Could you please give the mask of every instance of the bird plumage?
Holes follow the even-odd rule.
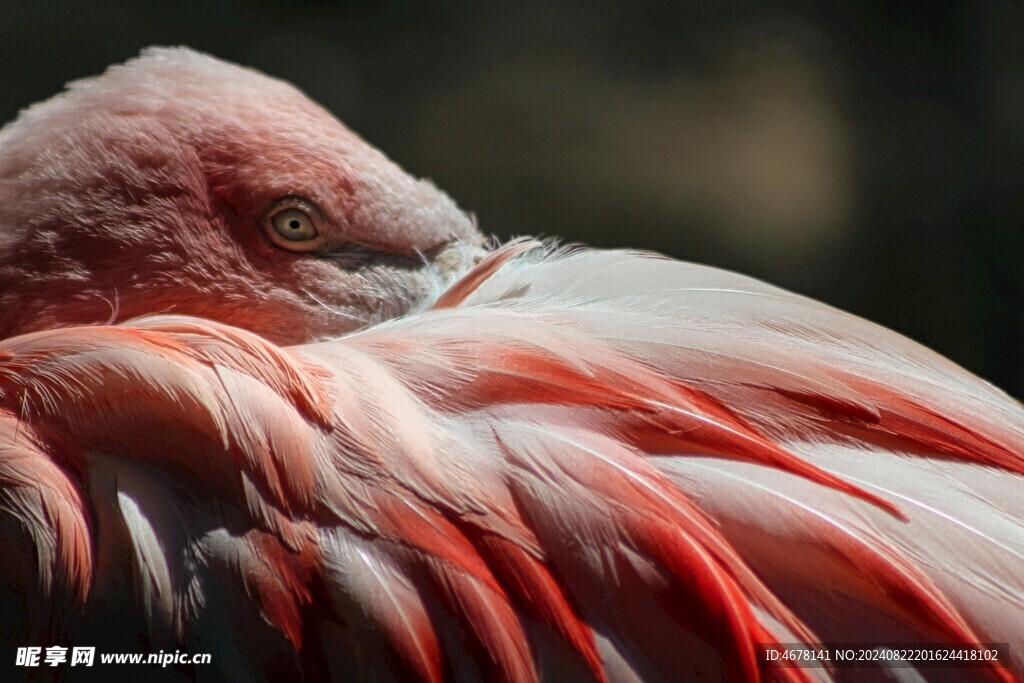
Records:
[[[293,343],[338,334],[405,312],[471,259],[467,249],[481,241],[471,220],[430,183],[412,178],[290,85],[185,49],[155,48],[99,77],[72,83],[64,94],[31,107],[0,132],[0,335],[73,324],[93,324],[160,312],[181,312],[233,323],[279,342]],[[270,204],[294,197],[315,205],[322,230],[317,254],[288,252],[269,242],[260,228]]]
[[[950,670],[920,668],[920,676],[1012,681],[1024,677],[1024,505],[1019,494],[1024,468],[1024,409],[1005,394],[927,349],[879,326],[746,277],[646,254],[512,244],[496,251],[403,316],[335,337],[285,345],[220,319],[158,314],[113,324],[29,330],[0,342],[0,522],[7,543],[0,605],[8,648],[31,643],[84,643],[115,650],[211,652],[212,665],[176,668],[183,677],[366,680],[607,681],[907,679],[915,670],[772,668],[762,654],[768,644],[798,642],[1009,643],[1004,665]]]

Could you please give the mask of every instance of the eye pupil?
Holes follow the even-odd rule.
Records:
[[[301,226],[301,222],[296,219],[292,219],[288,224],[290,228],[294,230],[298,230]]]

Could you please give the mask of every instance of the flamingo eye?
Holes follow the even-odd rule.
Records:
[[[324,238],[320,229],[322,218],[320,213],[312,203],[297,197],[286,197],[275,204],[265,215],[263,223],[266,234],[276,246],[292,251],[309,252],[320,250]]]
[[[293,242],[302,242],[313,239],[319,235],[312,216],[298,208],[286,208],[272,215],[270,219],[272,228],[281,238]]]

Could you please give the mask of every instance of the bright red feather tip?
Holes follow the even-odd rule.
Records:
[[[561,250],[524,238],[486,252],[472,222],[431,184],[411,178],[288,85],[183,49],[156,49],[25,113],[0,133],[0,526],[6,548],[0,559],[0,659],[25,646],[93,646],[102,652],[209,652],[209,664],[179,664],[147,675],[235,680],[619,681],[1022,680],[1024,668],[1024,411],[1015,400],[925,348],[864,320],[740,275],[631,251]],[[892,643],[908,649],[943,647],[975,659],[1000,642],[999,661],[945,669],[920,661],[871,668],[777,668],[767,654],[781,644]],[[295,236],[271,219],[281,205],[300,212]]]

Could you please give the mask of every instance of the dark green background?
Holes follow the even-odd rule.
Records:
[[[210,0],[176,3],[0,1],[0,119],[9,120],[21,107],[55,93],[66,80],[95,73],[151,44],[186,44],[293,81],[409,170],[432,178],[478,217],[484,230],[502,235],[541,233],[602,246],[633,246],[747,272],[884,323],[937,349],[1018,396],[1024,395],[1024,280],[1021,275],[1024,162],[1024,10],[1020,3],[654,2],[370,2],[332,3]]]

